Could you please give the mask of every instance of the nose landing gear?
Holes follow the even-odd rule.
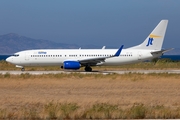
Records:
[[[21,68],[21,70],[22,72],[26,70],[25,69],[23,66],[16,65],[16,67]]]

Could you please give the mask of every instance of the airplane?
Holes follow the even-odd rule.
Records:
[[[170,50],[171,49],[167,50],[162,49],[162,45],[164,40],[165,35],[167,26],[168,24],[168,20],[161,20],[159,23],[143,42],[140,44],[129,48],[123,49],[124,44],[118,49],[104,49],[105,47],[101,49],[45,49],[27,50],[18,52],[11,56],[6,59],[7,62],[14,64],[18,67],[23,71],[24,71],[26,66],[59,66],[63,69],[69,69],[76,70],[82,68],[80,67],[85,67],[84,71],[91,72],[92,70],[92,66],[114,66],[126,64],[136,63],[148,60],[152,60],[153,58],[157,58],[161,56],[166,52]]]

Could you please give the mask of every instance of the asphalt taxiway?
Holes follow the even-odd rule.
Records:
[[[24,72],[20,71],[10,71],[6,70],[8,71],[0,71],[0,74],[7,74],[7,73],[16,75],[25,74],[39,75],[44,74],[57,74],[64,73],[68,74],[73,73],[90,74],[114,74],[112,73],[120,74],[135,73],[149,74],[152,73],[169,73],[180,74],[180,70],[128,70],[112,71],[95,71],[91,72],[77,71],[22,71]]]

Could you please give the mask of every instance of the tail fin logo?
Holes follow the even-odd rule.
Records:
[[[149,38],[148,42],[146,46],[153,45],[153,43],[152,43],[154,39],[150,37]]]
[[[162,36],[152,35],[152,33],[149,37],[149,38],[148,42],[146,46],[149,47],[147,46],[153,45],[153,42],[154,38],[158,38]]]

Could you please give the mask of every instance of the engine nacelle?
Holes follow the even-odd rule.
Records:
[[[80,63],[77,61],[64,61],[63,66],[64,69],[79,69],[80,67]]]

